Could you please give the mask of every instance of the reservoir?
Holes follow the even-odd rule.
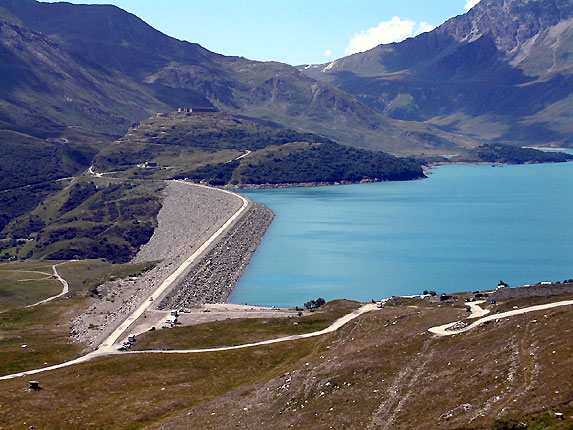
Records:
[[[273,210],[276,217],[231,296],[229,302],[263,305],[294,306],[319,297],[329,300],[343,298],[365,301],[397,295],[419,294],[424,290],[433,290],[439,293],[493,289],[502,280],[513,286],[573,278],[573,162],[567,163],[493,167],[489,165],[445,165],[434,168],[428,178],[423,180],[304,188],[244,190],[243,194]]]

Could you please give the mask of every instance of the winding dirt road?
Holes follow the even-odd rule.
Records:
[[[432,333],[438,336],[448,336],[465,332],[477,327],[486,322],[536,311],[550,309],[562,306],[573,305],[573,300],[568,300],[541,305],[538,305],[491,315],[480,318],[474,322],[464,327],[456,329],[452,327],[461,321],[457,321],[428,329]],[[478,303],[483,303],[483,301],[479,302],[474,302],[472,308],[477,307]],[[485,311],[480,308],[482,313]]]
[[[62,292],[57,295],[48,298],[33,304],[25,306],[27,308],[34,307],[43,304],[47,303],[65,295],[69,292],[69,285],[67,281],[58,274],[57,270],[57,266],[58,266],[74,261],[78,260],[71,260],[53,265],[52,264],[53,276],[60,282],[61,282],[63,287]]]
[[[288,336],[256,342],[232,346],[210,348],[198,349],[170,350],[156,350],[130,351],[124,352],[128,354],[155,353],[164,353],[179,354],[212,352],[233,350],[273,344],[308,338],[319,336],[333,332],[364,313],[377,310],[376,304],[368,303],[356,310],[344,316],[337,320],[331,325],[323,330],[297,335]]]
[[[377,309],[375,304],[369,303],[337,320],[330,326],[322,330],[314,332],[277,338],[258,342],[232,346],[200,349],[178,350],[158,350],[132,351],[120,352],[114,347],[101,348],[82,357],[69,361],[55,365],[43,368],[11,374],[0,377],[0,380],[5,380],[32,375],[62,368],[89,361],[95,358],[112,355],[137,354],[159,353],[168,354],[176,354],[203,353],[234,350],[266,345],[319,336],[335,331],[352,320],[363,314]]]

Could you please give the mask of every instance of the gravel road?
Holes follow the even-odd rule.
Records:
[[[98,288],[102,297],[98,299],[81,315],[73,320],[70,327],[70,333],[74,341],[92,345],[96,345],[112,333],[120,323],[138,307],[149,295],[159,285],[229,219],[242,205],[241,198],[217,189],[178,182],[170,182],[166,188],[162,207],[158,215],[158,226],[149,242],[143,246],[133,261],[137,262],[150,261],[159,261],[155,268],[134,279],[110,281]]]

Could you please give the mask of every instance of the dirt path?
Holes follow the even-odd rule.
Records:
[[[234,350],[285,342],[319,336],[333,332],[364,313],[372,311],[377,309],[376,305],[369,303],[337,320],[331,325],[323,330],[297,335],[288,336],[256,342],[233,346],[209,348],[197,349],[175,350],[156,350],[134,351],[127,351],[123,354],[161,353],[180,354],[213,352]]]
[[[333,332],[364,313],[377,310],[376,304],[369,303],[337,320],[330,326],[322,330],[305,334],[288,336],[269,340],[233,346],[212,348],[181,350],[155,350],[120,352],[116,348],[109,346],[105,348],[101,348],[86,355],[70,361],[47,367],[1,376],[0,380],[6,380],[45,372],[62,368],[89,361],[95,358],[112,355],[131,354],[167,353],[172,354],[202,353],[233,350],[273,344],[295,340],[319,336]]]
[[[470,330],[486,322],[531,312],[549,309],[561,306],[573,305],[573,300],[568,300],[541,305],[538,305],[491,315],[481,318],[471,324],[464,327],[455,329],[453,327],[460,322],[457,321],[443,325],[430,328],[427,330],[438,336],[447,336],[462,333]],[[469,306],[473,309],[481,302],[474,302],[474,306]]]
[[[69,293],[69,285],[67,281],[58,274],[57,270],[57,266],[59,266],[71,262],[78,260],[71,260],[53,265],[52,264],[53,275],[50,275],[50,277],[53,276],[60,282],[61,282],[63,287],[62,292],[57,295],[48,298],[33,304],[25,306],[25,308],[35,307],[36,306],[47,303],[65,295]],[[37,273],[43,273],[42,271]]]

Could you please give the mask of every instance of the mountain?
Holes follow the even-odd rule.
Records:
[[[502,141],[507,143],[561,146],[573,146],[573,16],[573,3],[569,0],[483,0],[466,14],[452,18],[434,30],[398,43],[380,45],[368,51],[336,60],[329,64],[299,67],[301,71],[314,78],[334,85],[355,96],[373,109],[397,119],[418,121],[438,126],[446,131],[463,134],[485,141]]]
[[[458,146],[476,146],[477,142],[444,132],[431,125],[392,120],[332,85],[314,80],[291,66],[275,62],[258,62],[239,57],[228,57],[211,52],[197,44],[174,39],[156,30],[137,17],[114,6],[101,5],[76,5],[65,3],[40,3],[33,0],[0,0],[0,55],[3,59],[0,71],[10,79],[2,80],[0,94],[6,104],[0,105],[0,126],[44,137],[52,133],[68,134],[69,128],[118,137],[125,133],[132,122],[144,119],[155,113],[172,111],[181,106],[215,106],[225,111],[271,121],[297,130],[318,133],[341,143],[367,149],[384,150],[396,153],[444,152],[449,153]]]

